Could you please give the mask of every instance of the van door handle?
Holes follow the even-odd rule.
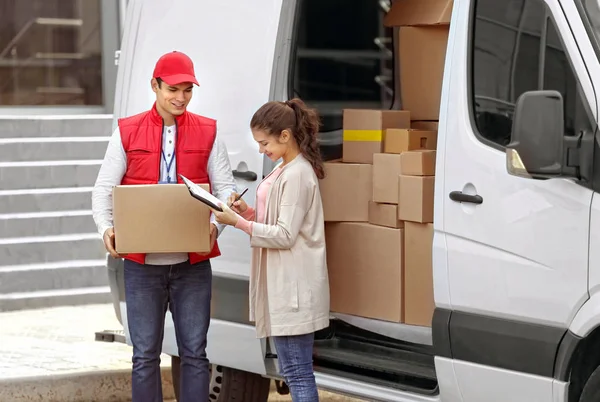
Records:
[[[472,195],[466,194],[461,191],[453,191],[449,194],[449,198],[454,201],[463,203],[467,203],[482,204],[483,200],[483,198],[479,195]]]
[[[243,171],[233,170],[232,172],[234,177],[237,178],[249,181],[256,181],[258,177],[256,173],[252,171]]]

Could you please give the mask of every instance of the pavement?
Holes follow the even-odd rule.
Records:
[[[96,331],[121,328],[111,304],[103,304],[17,311],[0,313],[0,402],[17,402],[32,401],[59,402],[108,401],[123,402],[130,400],[131,348],[125,344],[96,342],[93,337]],[[162,355],[164,401],[174,399],[170,373],[170,357]],[[347,397],[321,392],[321,402],[346,401],[359,401]],[[273,390],[269,398],[270,402],[291,402],[290,396],[280,396]]]

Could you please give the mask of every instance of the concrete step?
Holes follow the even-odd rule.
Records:
[[[92,217],[91,210],[78,210],[73,211],[35,212],[0,214],[0,237],[5,239],[38,236],[42,236],[65,235],[79,233],[92,233],[96,231],[96,227]]]
[[[7,162],[36,161],[71,160],[103,159],[108,143],[109,137],[33,137],[31,138],[12,138],[4,139],[0,138],[0,161]]]
[[[71,188],[49,188],[18,190],[0,190],[0,214],[15,213],[80,210],[91,210],[91,195],[92,187],[73,187]]]
[[[0,267],[0,294],[16,293],[51,290],[96,287],[108,286],[108,281],[106,264],[106,260],[61,261],[54,263],[29,264]]]
[[[23,162],[0,162],[0,188],[5,190],[70,187],[88,187],[94,185],[102,160],[74,160],[72,161]]]
[[[109,286],[102,286],[100,287],[91,287],[72,289],[64,289],[29,292],[20,292],[4,294],[0,294],[0,311],[10,311],[27,309],[44,308],[60,306],[77,305],[96,304],[109,303],[112,299]]]
[[[96,233],[89,233],[87,234],[76,234],[56,236],[23,237],[19,238],[0,239],[0,264],[6,266],[24,264],[34,264],[52,262],[79,260],[93,260],[106,258],[106,253],[100,235]]]
[[[0,118],[0,138],[39,137],[71,137],[110,136],[112,129],[112,115],[83,115],[79,116],[22,116],[6,117]]]

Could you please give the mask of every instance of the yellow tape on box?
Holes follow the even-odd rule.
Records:
[[[384,130],[343,130],[343,140],[346,141],[374,142],[382,142],[384,138]]]

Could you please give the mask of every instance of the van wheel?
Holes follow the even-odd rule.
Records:
[[[222,402],[238,401],[249,402],[267,402],[270,390],[270,379],[261,376],[257,374],[238,370],[226,367],[216,366],[216,371],[219,372],[219,369],[222,373],[222,382],[220,392],[220,397],[215,401]]]
[[[579,402],[593,402],[600,401],[600,366],[594,370],[594,371],[585,384]]]
[[[210,369],[211,373],[209,396],[209,401],[222,402],[238,401],[249,402],[267,402],[270,390],[270,380],[257,374],[242,371],[216,365],[211,365]],[[171,359],[172,379],[175,396],[179,402],[180,371],[180,358],[172,355]]]
[[[223,380],[222,375],[222,370],[219,366],[211,365],[209,371],[210,369],[209,401],[224,401],[223,399],[219,399],[221,386]],[[180,358],[177,356],[171,356],[171,366],[172,380],[174,391],[175,396],[177,401],[179,401],[180,385]]]

